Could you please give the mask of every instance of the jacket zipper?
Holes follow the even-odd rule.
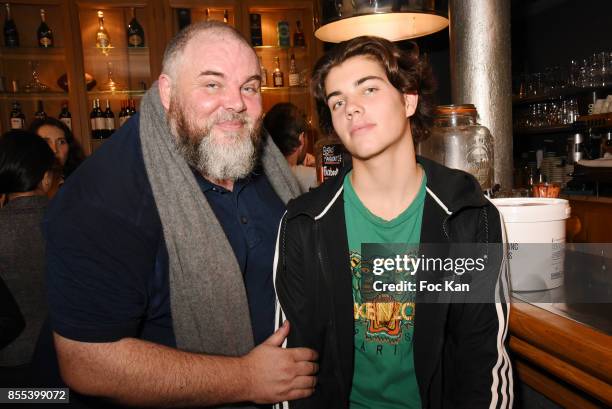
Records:
[[[334,368],[334,373],[339,382],[340,394],[343,398],[343,404],[347,403],[345,402],[344,397],[348,398],[344,390],[344,386],[343,379],[339,371],[340,365],[339,352],[337,340],[337,333],[335,323],[335,307],[332,299],[330,303],[331,311],[332,315],[330,321],[330,327],[331,327],[335,361]],[[332,284],[326,274],[327,271],[322,250],[319,244],[317,244],[317,255],[321,267],[321,271],[330,291],[332,291]],[[314,222],[315,236],[318,240],[319,236],[319,223],[316,219]],[[320,243],[322,241],[316,240]]]

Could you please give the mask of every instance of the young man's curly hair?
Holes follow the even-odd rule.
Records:
[[[418,94],[419,98],[417,108],[414,115],[410,117],[412,136],[415,143],[427,137],[433,122],[433,94],[435,83],[430,67],[426,60],[420,57],[416,43],[410,51],[402,50],[394,43],[382,38],[370,36],[362,36],[338,44],[321,58],[315,66],[311,85],[318,112],[320,130],[328,135],[334,133],[330,110],[327,104],[325,85],[325,80],[331,69],[341,64],[352,57],[366,56],[380,63],[385,71],[389,81],[399,92],[407,94]]]

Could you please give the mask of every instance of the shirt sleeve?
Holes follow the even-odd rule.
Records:
[[[158,242],[133,221],[110,209],[80,202],[76,205],[51,210],[44,224],[47,243],[47,280],[51,325],[53,330],[63,337],[83,342],[113,342],[125,337],[138,337],[147,309],[147,276],[155,267],[155,256]]]

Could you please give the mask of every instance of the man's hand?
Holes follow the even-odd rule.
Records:
[[[297,348],[285,349],[281,347],[289,332],[289,322],[285,321],[283,325],[263,343],[255,348],[244,357],[250,380],[250,396],[248,400],[258,403],[272,403],[305,398],[313,394],[316,383],[316,374],[318,370],[318,365],[315,361],[319,358],[317,352],[306,348]]]

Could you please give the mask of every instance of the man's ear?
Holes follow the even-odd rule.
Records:
[[[418,94],[404,94],[405,109],[405,113],[407,118],[412,116],[415,112],[418,104]]]
[[[165,74],[161,74],[158,79],[158,86],[161,102],[164,107],[166,111],[169,111],[172,87],[172,80],[169,76]]]

